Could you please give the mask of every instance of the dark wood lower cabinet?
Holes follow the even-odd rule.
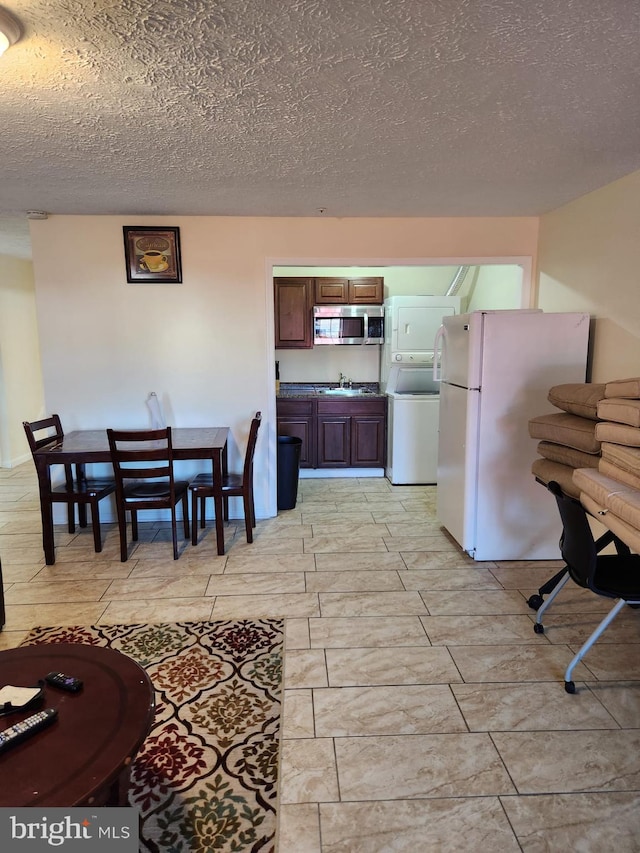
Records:
[[[314,408],[314,402],[310,400],[279,400],[277,402],[277,432],[279,436],[290,436],[302,439],[300,463],[300,468],[316,468],[316,449],[315,428],[316,418]]]
[[[317,441],[318,445],[317,468],[349,467],[350,463],[351,428],[351,417],[345,416],[319,415],[317,425]]]
[[[325,400],[308,399],[286,400],[278,399],[277,404],[278,435],[288,435],[300,437],[303,441],[300,467],[319,468],[384,467],[386,450],[386,398],[377,397],[373,399]]]

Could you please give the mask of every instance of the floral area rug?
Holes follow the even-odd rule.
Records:
[[[276,619],[53,628],[34,628],[23,644],[58,643],[81,643],[112,647],[137,661],[147,671],[156,691],[156,706],[153,726],[132,766],[129,803],[140,810],[140,850],[153,853],[270,852],[275,850],[282,672],[283,621]]]

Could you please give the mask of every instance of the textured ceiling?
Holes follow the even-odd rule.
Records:
[[[640,168],[640,3],[633,0],[255,0],[9,0],[3,5],[23,23],[24,36],[0,61],[0,251],[29,254],[25,211],[35,209],[57,214],[316,216],[322,207],[328,216],[483,216],[540,214]]]

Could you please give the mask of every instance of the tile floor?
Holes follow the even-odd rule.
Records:
[[[17,645],[33,626],[270,616],[287,616],[279,853],[411,853],[478,850],[511,851],[640,851],[640,612],[624,611],[573,674],[579,691],[573,697],[563,691],[563,673],[573,651],[610,605],[590,593],[568,586],[548,613],[545,636],[536,635],[527,599],[561,564],[473,563],[443,532],[435,519],[435,487],[393,487],[384,479],[301,480],[297,508],[258,524],[254,545],[246,545],[242,524],[229,524],[227,555],[217,556],[211,523],[197,547],[185,544],[178,562],[171,560],[170,533],[163,524],[150,524],[127,564],[119,561],[117,529],[106,526],[103,554],[94,554],[90,528],[71,537],[63,526],[56,529],[57,563],[50,568],[43,565],[38,500],[32,463],[10,470],[0,470],[0,548],[5,578],[8,623],[0,637],[0,649]]]

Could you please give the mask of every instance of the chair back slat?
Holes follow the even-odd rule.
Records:
[[[64,434],[59,416],[55,414],[46,418],[31,422],[24,421],[23,426],[29,445],[31,452],[33,453],[43,447],[62,442]],[[37,437],[35,433],[41,433],[46,430],[46,435]]]
[[[258,411],[252,421],[250,427],[249,435],[246,449],[243,470],[243,481],[248,482],[252,479],[253,473],[253,463],[257,441],[258,432],[261,422],[261,412]]]
[[[123,498],[126,487],[132,482],[155,481],[154,486],[160,480],[166,482],[167,497],[174,501],[174,488],[173,455],[171,427],[157,430],[122,430],[106,429],[119,493]],[[142,496],[141,488],[138,495]]]

